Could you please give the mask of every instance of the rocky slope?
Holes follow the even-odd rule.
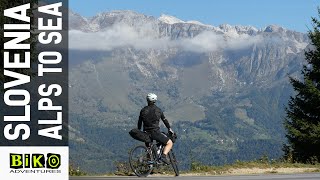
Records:
[[[226,24],[217,27],[194,21],[184,21],[172,16],[163,15],[159,18],[148,16],[131,11],[113,11],[99,14],[90,18],[85,18],[75,13],[70,12],[70,97],[71,155],[76,163],[91,163],[97,165],[99,161],[92,160],[104,154],[105,162],[110,165],[96,169],[85,166],[89,170],[100,172],[112,169],[112,161],[126,159],[126,151],[134,144],[127,133],[128,129],[135,127],[139,111],[145,104],[145,94],[151,91],[159,95],[159,105],[180,135],[180,144],[175,145],[183,157],[182,166],[186,167],[190,160],[188,156],[206,163],[223,163],[238,159],[254,158],[264,153],[277,158],[281,153],[281,145],[284,141],[282,122],[285,115],[283,108],[292,92],[287,76],[298,76],[304,62],[304,50],[309,43],[306,34],[293,31],[274,25],[261,29],[249,26],[233,26]],[[239,153],[243,145],[254,146],[260,145],[252,156]],[[77,160],[74,155],[86,153],[83,147],[92,153],[91,158]],[[270,143],[266,149],[259,141],[264,141]],[[190,144],[198,146],[192,149]],[[113,150],[120,148],[124,150],[119,151]]]

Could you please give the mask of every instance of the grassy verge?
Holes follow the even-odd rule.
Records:
[[[320,172],[320,163],[316,164],[289,163],[289,162],[270,160],[266,157],[262,157],[261,159],[252,161],[237,161],[233,164],[221,165],[222,166],[205,165],[199,162],[195,162],[191,163],[191,166],[190,170],[180,172],[181,176],[196,175],[233,175],[256,174],[261,174],[284,173],[297,173],[316,172]],[[126,162],[117,162],[115,164],[117,168],[116,172],[110,175],[123,176],[130,176],[134,175],[128,163]],[[173,173],[171,166],[167,166],[159,169],[154,169],[153,175],[157,176],[168,175],[172,175]]]
[[[69,165],[69,176],[83,176],[87,175],[87,173],[81,170],[80,169],[79,167],[75,168],[73,165]]]
[[[235,174],[254,174],[277,173],[293,173],[316,172],[320,172],[320,164],[311,164],[291,163],[279,161],[273,161],[263,160],[259,160],[251,161],[236,161],[235,163],[226,165],[218,166],[211,166],[202,164],[197,162],[192,162],[190,170],[185,173],[190,174],[204,174],[212,175]]]

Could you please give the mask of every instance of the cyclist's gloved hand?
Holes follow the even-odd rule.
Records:
[[[171,128],[167,130],[169,131],[168,132],[172,134],[174,134],[174,132]]]

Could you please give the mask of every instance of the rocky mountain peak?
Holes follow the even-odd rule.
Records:
[[[278,25],[270,25],[266,27],[264,31],[265,32],[285,32],[286,30],[286,29]]]
[[[157,19],[160,21],[164,23],[171,24],[181,23],[185,23],[185,21],[183,21],[173,16],[168,15],[164,14],[163,14]]]
[[[147,31],[153,31],[153,34],[160,34],[157,36],[169,36],[174,39],[181,37],[193,37],[198,34],[204,31],[209,31],[216,32],[224,34],[226,33],[231,34],[246,34],[252,36],[259,34],[268,33],[276,33],[282,36],[286,39],[295,39],[299,42],[307,41],[306,34],[301,33],[289,30],[277,25],[270,25],[262,30],[258,30],[256,27],[239,25],[222,24],[217,27],[210,25],[205,24],[201,22],[192,20],[186,21],[180,19],[174,16],[163,14],[158,18],[152,16],[148,16],[134,11],[128,10],[115,10],[113,11],[100,13],[93,17],[89,18],[85,18],[78,14],[70,11],[69,20],[71,30],[78,30],[86,32],[94,32],[103,31],[111,27],[116,24],[123,24],[127,25],[136,29],[141,29],[147,25],[152,28]]]
[[[247,158],[249,152],[243,152],[243,146],[256,151],[260,148],[263,152],[251,158],[258,158],[265,152],[275,152],[273,146],[266,151],[266,142],[277,143],[279,148],[283,145],[281,141],[283,127],[284,107],[292,91],[289,81],[288,75],[298,77],[304,61],[303,51],[309,43],[306,34],[293,31],[275,25],[271,25],[261,30],[251,26],[247,26],[223,24],[216,27],[193,21],[184,21],[170,15],[163,15],[159,18],[148,16],[132,11],[113,11],[101,13],[91,18],[85,18],[76,13],[70,12],[70,77],[70,125],[74,128],[71,133],[81,137],[71,139],[71,143],[76,143],[71,149],[72,153],[83,156],[88,162],[101,157],[101,152],[108,152],[105,156],[114,158],[123,157],[128,147],[129,137],[126,132],[135,125],[139,111],[145,104],[145,94],[149,92],[155,92],[159,97],[158,105],[164,110],[167,117],[181,136],[181,142],[194,145],[194,141],[200,142],[200,159],[208,159],[208,157],[217,157],[225,162],[225,153],[221,150],[222,146],[227,153],[233,152],[236,154],[230,159]],[[84,147],[92,154],[92,148],[96,148],[98,153],[91,155],[88,159],[87,152],[78,150]],[[191,146],[182,146],[188,149],[177,149],[177,152],[192,152]],[[101,167],[101,161],[93,162],[90,167]],[[186,153],[181,159],[188,159],[190,153]],[[107,164],[112,164],[116,159],[111,159]],[[257,144],[263,140],[259,148]],[[109,138],[102,141],[101,137]],[[281,153],[281,147],[277,152]],[[103,168],[100,172],[106,172]]]

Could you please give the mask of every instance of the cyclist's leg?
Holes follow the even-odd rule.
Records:
[[[154,131],[149,134],[151,134],[151,138],[154,140],[156,140],[156,141],[161,143],[166,146],[168,144],[169,140],[170,140],[172,144],[172,142],[169,137],[166,136],[159,131]]]
[[[168,152],[170,151],[173,145],[172,141],[168,137],[164,135],[159,131],[155,131],[151,133],[151,135],[152,139],[153,139],[163,144],[164,146],[165,144],[164,150],[161,157],[162,161],[166,163],[166,164],[170,164],[170,162],[167,157]]]
[[[165,147],[163,151],[163,154],[167,155],[172,148],[173,147],[173,143],[170,138],[167,142]]]
[[[153,141],[151,138],[151,142],[145,142],[145,146],[149,149],[151,149],[152,141]],[[151,160],[151,154],[148,153],[147,156],[148,160]]]

